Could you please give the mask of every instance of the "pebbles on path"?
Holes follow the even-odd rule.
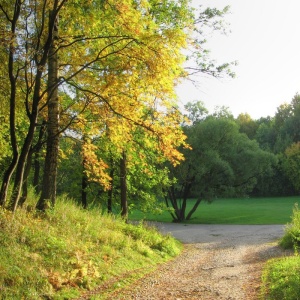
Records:
[[[113,299],[158,300],[213,300],[227,300],[258,299],[261,271],[264,262],[269,258],[289,254],[276,246],[276,240],[283,235],[283,225],[196,225],[168,224],[155,224],[161,232],[171,234],[185,244],[185,248],[182,254],[171,261],[162,265],[154,272],[137,281],[132,286],[113,295]]]

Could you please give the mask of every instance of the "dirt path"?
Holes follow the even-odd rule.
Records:
[[[181,255],[170,262],[161,266],[158,270],[141,279],[124,292],[113,295],[113,299],[144,299],[178,300],[182,299],[195,300],[203,299],[207,300],[214,299],[227,300],[258,299],[261,271],[264,262],[269,258],[288,254],[277,247],[276,240],[282,236],[284,227],[280,225],[252,225],[192,225],[170,224],[155,224],[162,233],[170,233],[185,244],[185,249]]]

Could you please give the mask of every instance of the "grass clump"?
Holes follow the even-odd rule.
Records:
[[[285,233],[280,242],[280,244],[284,249],[294,248],[296,252],[297,252],[300,245],[300,212],[297,204],[296,203],[293,210],[292,221],[286,226],[285,231]]]
[[[134,270],[135,276],[142,276],[143,272],[151,271],[156,264],[164,261],[179,253],[181,249],[180,243],[168,236],[163,236],[152,228],[146,228],[141,224],[136,226],[126,223],[120,219],[109,216],[102,216],[97,209],[87,211],[80,208],[66,199],[59,199],[54,210],[50,210],[45,214],[37,214],[33,212],[29,212],[25,209],[20,209],[13,215],[5,210],[0,210],[0,289],[1,299],[75,299],[85,292],[92,289],[108,280]]]
[[[277,258],[269,261],[264,269],[262,279],[262,299],[267,300],[295,300],[300,299],[300,257],[298,251],[300,244],[300,212],[297,205],[295,205],[292,217],[292,221],[286,226],[285,233],[279,243],[284,249],[294,249],[295,255],[290,257]]]
[[[262,299],[267,300],[296,300],[300,298],[300,256],[294,256],[292,257],[288,257],[277,259],[273,259],[268,262],[263,274]]]

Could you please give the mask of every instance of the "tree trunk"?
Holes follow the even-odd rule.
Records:
[[[82,206],[85,210],[86,209],[88,205],[87,202],[87,192],[86,190],[88,186],[88,179],[83,169],[82,180],[82,189],[81,187],[82,195],[81,200]]]
[[[10,133],[10,139],[13,155],[11,163],[7,169],[4,174],[0,192],[0,205],[4,206],[6,202],[8,189],[11,177],[15,169],[18,162],[19,155],[15,127],[16,123],[15,115],[16,111],[16,77],[14,74],[14,63],[15,59],[14,56],[15,50],[12,40],[9,46],[8,68],[8,72],[10,83],[10,113],[9,117]],[[16,26],[18,20],[20,15],[21,4],[20,0],[16,1],[14,15],[11,24],[11,34],[13,38],[15,36]]]
[[[200,202],[196,205],[193,208],[186,218],[185,214],[186,216],[186,212],[187,200],[191,189],[195,179],[194,175],[192,178],[189,178],[182,184],[180,192],[180,198],[176,197],[175,188],[173,185],[168,189],[167,194],[165,197],[165,202],[169,208],[169,204],[168,199],[169,198],[171,204],[174,209],[174,213],[170,212],[174,222],[179,222],[179,223],[189,219],[193,213],[196,209]],[[182,201],[181,205],[179,205],[179,201]]]
[[[42,146],[42,139],[44,134],[45,128],[45,126],[44,121],[40,129],[39,136],[38,140],[35,146],[30,149],[28,154],[27,161],[24,172],[22,188],[22,194],[19,201],[19,205],[22,206],[26,200],[27,199],[28,191],[28,179],[32,165],[32,158],[34,153],[39,153],[40,150]]]
[[[121,215],[123,219],[127,220],[128,215],[128,211],[127,192],[126,171],[126,154],[123,150],[122,157],[120,160],[120,181],[121,199]]]
[[[27,159],[27,163],[25,167],[24,174],[24,178],[22,186],[22,196],[20,197],[19,204],[21,206],[23,205],[27,198],[28,192],[28,178],[30,171],[32,163],[32,157],[34,150],[32,149],[30,149]]]
[[[114,171],[113,160],[111,160],[111,168],[110,172],[111,182],[111,187],[108,191],[107,210],[110,215],[112,212],[113,193],[114,187]]]
[[[35,189],[36,194],[39,194],[41,190],[39,183],[40,175],[40,151],[43,145],[43,138],[45,133],[46,127],[46,122],[44,119],[40,128],[38,142],[36,146],[35,145],[34,158],[34,170],[33,181],[33,185]]]
[[[45,163],[44,170],[41,196],[37,204],[37,209],[41,210],[45,210],[49,205],[53,207],[55,205],[56,197],[56,187],[57,173],[58,159],[59,137],[59,111],[58,88],[58,60],[55,43],[58,38],[58,25],[56,20],[53,30],[53,39],[50,48],[48,60],[48,106],[47,143]],[[54,12],[50,12],[50,21]]]
[[[170,207],[168,199],[168,195],[165,195],[165,201],[167,208],[171,208]],[[172,211],[169,211],[171,215],[174,222],[176,221],[176,217]]]
[[[41,98],[41,87],[43,75],[43,70],[49,56],[49,52],[52,44],[53,44],[53,31],[52,28],[49,32],[47,39],[43,48],[42,49],[42,55],[40,60],[36,59],[36,72],[33,93],[32,101],[31,105],[27,103],[28,107],[31,107],[31,112],[28,111],[29,118],[30,122],[27,134],[25,139],[23,145],[18,162],[16,168],[16,172],[13,190],[11,200],[9,204],[9,208],[14,211],[17,208],[21,192],[23,181],[24,171],[27,160],[28,154],[30,150],[34,136],[35,131],[36,127],[39,110],[39,105]],[[49,23],[53,24],[49,27],[55,27],[53,23],[53,19]],[[27,91],[29,96],[30,91]]]
[[[194,212],[195,212],[202,200],[201,198],[198,198],[196,202],[191,210],[188,214],[186,218],[186,220],[190,220],[191,217]]]
[[[24,142],[20,155],[16,169],[16,171],[13,190],[11,199],[9,204],[9,208],[13,211],[15,211],[18,205],[19,200],[20,198],[21,192],[24,176],[25,167],[27,162],[28,155],[31,147],[34,136],[36,126],[37,114],[37,109],[36,112],[32,115],[30,119],[30,123],[27,135]]]
[[[40,168],[41,168],[39,159],[40,157],[40,150],[36,151],[38,152],[35,152],[34,159],[34,169],[33,182],[33,186],[35,190],[35,193],[38,194],[40,193],[41,189],[39,182],[40,174]]]

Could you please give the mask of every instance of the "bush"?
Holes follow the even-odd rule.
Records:
[[[298,256],[298,251],[300,244],[300,212],[296,203],[293,211],[292,220],[286,227],[284,236],[283,236],[279,243],[284,249],[294,248],[296,256],[273,259],[268,262],[264,270],[262,278],[262,299],[267,300],[296,300],[300,299],[300,256]]]
[[[288,224],[285,229],[285,233],[281,240],[280,241],[280,246],[281,246],[286,249],[293,248],[294,248],[296,252],[297,252],[300,245],[300,212],[297,204],[295,204],[293,211],[292,219],[291,223]]]
[[[300,256],[295,256],[293,257],[289,257],[277,259],[270,260],[267,265],[264,271],[263,276],[263,286],[262,291],[264,300],[295,300],[299,299],[300,295]]]

